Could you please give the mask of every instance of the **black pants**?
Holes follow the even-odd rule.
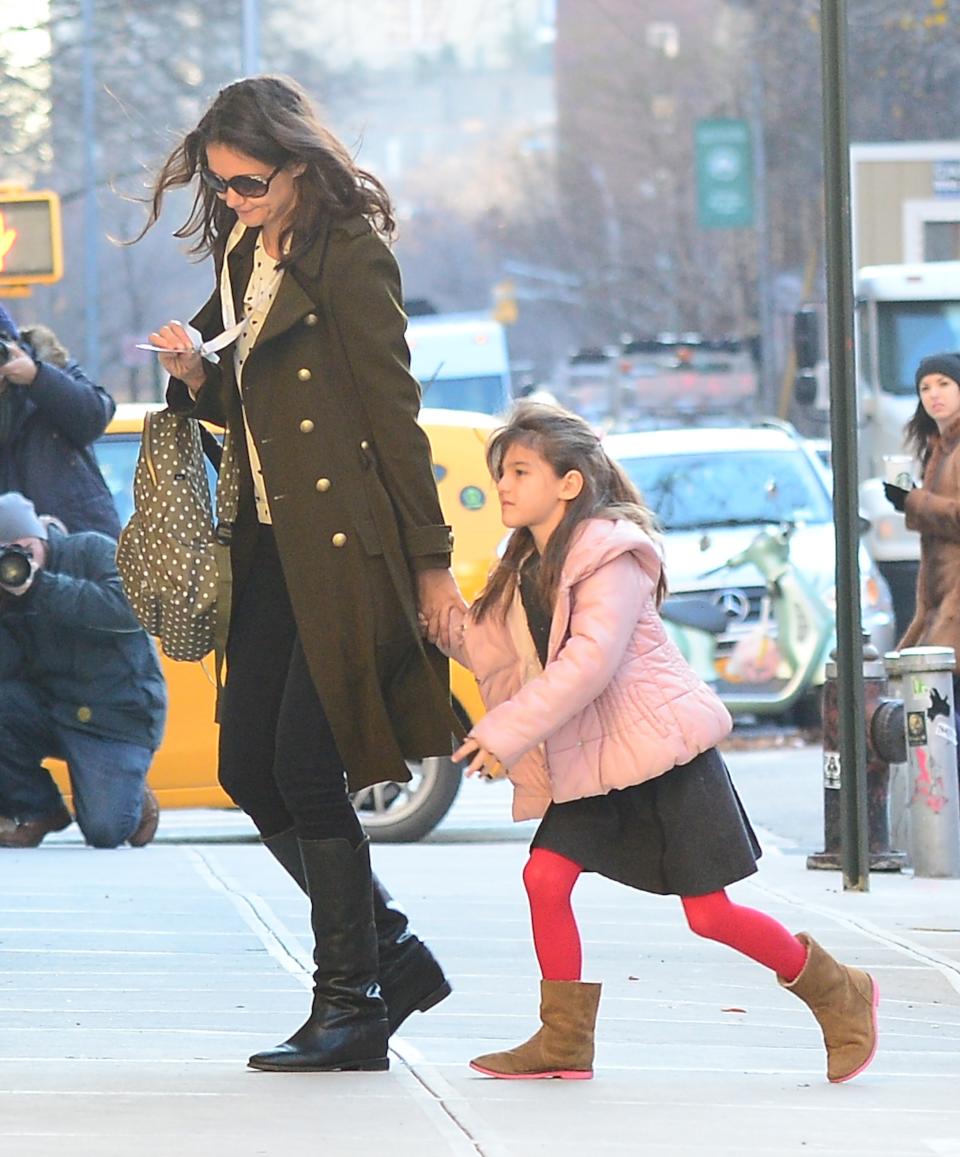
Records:
[[[347,793],[345,769],[307,665],[291,607],[272,529],[261,525],[250,571],[233,609],[227,648],[227,678],[221,701],[219,781],[236,804],[250,816],[265,838],[294,827],[300,839],[345,838],[356,848],[364,835]]]

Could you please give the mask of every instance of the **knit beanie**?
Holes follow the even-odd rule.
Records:
[[[4,336],[17,341],[19,334],[18,329],[13,319],[1,302],[0,305],[0,336]]]
[[[931,374],[942,374],[960,385],[960,353],[948,352],[941,352],[924,358],[920,362],[915,375],[915,384],[918,391],[922,379]]]
[[[37,515],[33,503],[15,490],[0,495],[0,544],[7,544],[21,538],[29,537],[47,540],[48,536],[46,528]]]

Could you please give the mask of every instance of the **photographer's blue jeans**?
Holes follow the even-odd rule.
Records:
[[[121,740],[99,737],[56,723],[45,698],[33,685],[15,681],[4,681],[0,683],[0,815],[23,822],[58,813],[64,806],[60,792],[41,760],[51,757],[66,761],[70,774],[77,822],[87,842],[95,847],[110,848],[121,845],[136,829],[140,820],[145,782],[153,754],[150,748]]]

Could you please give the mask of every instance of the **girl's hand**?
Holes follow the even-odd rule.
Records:
[[[455,762],[459,762],[472,756],[465,773],[468,777],[477,774],[486,779],[499,779],[505,776],[506,770],[496,756],[491,752],[481,747],[475,739],[468,737],[460,747],[454,752],[452,757]]]
[[[158,354],[159,362],[170,375],[183,381],[194,396],[200,391],[205,381],[205,374],[202,357],[181,322],[173,320],[149,335],[149,342],[153,345],[164,347],[172,352]]]

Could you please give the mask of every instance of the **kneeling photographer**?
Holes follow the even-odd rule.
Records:
[[[67,761],[76,819],[87,842],[96,847],[141,846],[152,840],[158,824],[158,803],[145,782],[150,763],[161,738],[166,709],[165,689],[154,646],[133,615],[123,593],[115,563],[115,542],[98,532],[64,534],[38,517],[33,504],[19,492],[0,493],[0,820],[0,848],[35,848],[48,833],[65,829],[73,819],[42,760],[52,757]]]

